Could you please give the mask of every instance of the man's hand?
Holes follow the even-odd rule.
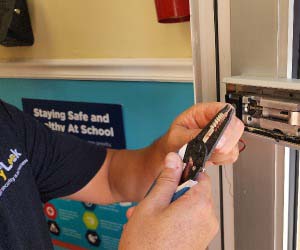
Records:
[[[171,152],[176,152],[185,144],[196,137],[201,130],[201,129],[205,127],[216,114],[224,107],[225,103],[201,103],[195,105],[189,109],[184,112],[175,119],[170,128],[166,136],[167,138],[166,149],[166,153]],[[244,126],[242,122],[234,115],[231,121],[228,126],[220,140],[211,158],[208,163],[210,165],[221,165],[233,163],[237,160],[239,154],[238,147],[238,142],[244,130]]]
[[[170,249],[174,250],[195,249],[204,250],[216,234],[218,230],[218,223],[216,218],[212,201],[211,185],[208,175],[201,173],[198,180],[200,182],[192,188],[176,201],[170,204],[170,201],[177,187],[182,171],[183,164],[178,155],[174,153],[169,153],[166,158],[164,170],[159,177],[155,186],[149,194],[131,213],[129,221],[124,228],[119,248],[121,250],[140,250],[147,249],[166,250]]]

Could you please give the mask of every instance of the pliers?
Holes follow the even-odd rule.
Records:
[[[198,135],[187,144],[180,149],[179,154],[183,160],[184,164],[184,168],[179,185],[173,197],[171,202],[176,200],[192,187],[193,185],[198,184],[196,180],[199,174],[200,173],[205,171],[205,163],[210,157],[228,125],[230,122],[232,117],[235,112],[234,108],[228,104],[223,108],[222,108],[210,122],[201,131]]]

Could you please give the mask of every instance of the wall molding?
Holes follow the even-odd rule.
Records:
[[[161,59],[154,59],[149,59],[56,59],[40,60],[34,59],[30,60],[0,61],[0,78],[19,78],[42,79],[62,79],[85,80],[111,80],[134,81],[152,81],[175,82],[193,82],[193,78],[192,59],[179,59],[175,58]]]

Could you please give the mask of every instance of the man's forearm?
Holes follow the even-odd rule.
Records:
[[[164,143],[165,138],[161,137],[148,147],[137,150],[110,150],[111,157],[108,172],[109,183],[112,194],[115,201],[138,201],[142,199],[153,182],[160,172],[163,167],[163,160],[166,153],[164,149],[165,141]]]
[[[66,198],[99,204],[109,204],[124,201],[138,201],[143,198],[153,182],[160,172],[163,166],[163,161],[168,149],[166,149],[166,135],[156,141],[148,147],[138,150],[116,150],[108,149],[107,155],[105,161],[98,172],[87,185],[77,192],[66,197]]]

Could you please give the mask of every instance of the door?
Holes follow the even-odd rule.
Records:
[[[241,86],[250,86],[251,91],[263,88],[264,93],[278,89],[282,89],[285,94],[300,90],[300,81],[295,80],[292,84],[288,79],[292,77],[293,67],[293,50],[294,0],[279,0],[265,1],[255,0],[249,1],[231,0],[192,0],[191,5],[191,22],[194,74],[195,102],[214,101],[224,101],[230,85],[239,86],[235,89],[246,88]],[[220,232],[208,249],[244,250],[295,249],[297,215],[295,207],[298,196],[297,185],[298,181],[297,176],[299,161],[298,152],[299,144],[290,144],[283,140],[276,140],[268,135],[259,135],[249,131],[244,133],[243,138],[246,142],[247,148],[240,156],[238,161],[232,166],[226,166],[210,168],[209,173],[213,181],[215,202],[220,224]],[[292,101],[298,102],[300,100],[290,97]]]

